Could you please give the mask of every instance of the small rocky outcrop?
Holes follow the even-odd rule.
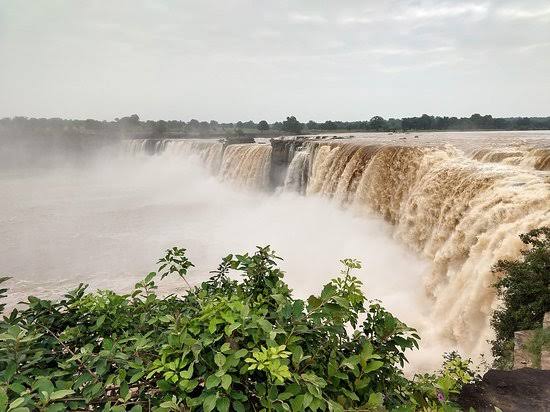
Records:
[[[458,398],[459,405],[465,410],[473,408],[478,412],[489,411],[494,412],[496,406],[504,412],[550,412],[550,371],[526,368],[511,371],[491,370],[486,373],[480,382],[464,386]]]

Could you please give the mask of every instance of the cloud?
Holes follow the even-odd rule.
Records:
[[[400,65],[387,65],[389,64],[375,66],[377,70],[383,73],[391,74],[414,71],[421,71],[435,67],[455,65],[464,61],[464,59],[459,57],[452,57],[448,59],[442,59],[422,62],[410,64]]]
[[[391,47],[383,48],[377,48],[368,50],[368,53],[383,55],[394,56],[408,56],[425,54],[429,54],[449,52],[455,50],[455,47],[445,46],[443,47],[437,47],[424,49],[414,48],[389,48]]]
[[[290,21],[298,23],[315,23],[313,24],[324,23],[328,21],[322,16],[313,14],[291,13],[289,16]]]
[[[460,103],[464,108],[473,103],[472,95],[486,102],[489,111],[516,111],[520,103],[533,112],[543,112],[550,107],[550,48],[549,0],[348,0],[339,2],[302,0],[258,2],[254,0],[223,2],[213,0],[191,1],[119,0],[111,5],[109,13],[97,2],[76,3],[70,0],[57,0],[46,4],[41,0],[0,1],[0,56],[12,56],[0,63],[0,91],[10,98],[0,99],[0,117],[16,114],[57,115],[112,118],[112,113],[136,112],[148,118],[188,116],[234,120],[234,116],[252,118],[256,116],[278,118],[289,106],[288,94],[293,94],[297,112],[301,103],[315,116],[336,112],[347,118],[362,114],[366,104],[379,108],[382,103],[366,92],[374,87],[379,91],[374,97],[396,92],[397,79],[407,85],[402,101],[388,100],[387,110],[394,116],[415,106],[416,98],[432,87],[461,95],[459,99],[449,98],[442,111],[453,111]],[[313,98],[326,78],[337,85],[319,99]],[[335,97],[349,96],[345,104],[332,106]],[[534,99],[522,99],[526,88],[533,91]],[[475,95],[486,86],[495,93]],[[235,102],[235,94],[244,97]]]
[[[402,7],[397,6],[392,9],[372,9],[365,15],[345,15],[340,17],[337,21],[341,25],[367,24],[397,21],[403,23],[411,22],[415,24],[426,21],[434,21],[443,19],[460,18],[468,17],[475,20],[479,20],[485,18],[489,11],[489,5],[486,3],[479,4],[475,3],[466,3],[452,2],[454,3],[432,4],[420,6]]]
[[[343,24],[366,24],[371,23],[376,21],[376,19],[371,18],[367,17],[347,16],[345,16],[338,19],[338,23]]]
[[[520,47],[517,49],[518,51],[523,53],[542,48],[549,47],[550,47],[550,42],[543,42],[541,43],[535,43],[527,45]]]
[[[420,20],[446,18],[469,16],[476,19],[480,19],[486,16],[489,8],[487,4],[463,3],[449,3],[438,6],[424,7],[413,7],[406,9],[404,13],[393,18],[396,20]]]
[[[522,19],[529,20],[533,19],[550,20],[550,7],[545,8],[537,9],[506,8],[499,10],[498,14],[502,17],[506,19],[518,20]]]

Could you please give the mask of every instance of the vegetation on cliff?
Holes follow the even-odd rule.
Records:
[[[185,277],[192,264],[186,257],[184,249],[172,248],[159,262],[159,271],[151,273],[129,293],[121,295],[107,290],[88,293],[82,284],[57,302],[29,296],[26,309],[13,311],[0,322],[0,411],[24,412],[30,410],[88,410],[101,408],[106,411],[140,410],[255,411],[432,410],[454,410],[452,400],[463,384],[474,379],[468,363],[455,354],[448,355],[440,372],[407,379],[400,368],[407,362],[404,351],[418,347],[419,336],[376,302],[367,300],[361,290],[361,282],[350,273],[361,266],[358,261],[344,259],[341,276],[324,286],[320,295],[304,300],[294,298],[276,264],[277,258],[267,246],[250,255],[228,255],[209,279],[196,287],[189,286],[185,295],[157,297],[155,280],[170,275]],[[241,282],[228,277],[230,270],[242,273]]]
[[[496,333],[496,337],[492,344],[496,367],[506,369],[511,368],[513,362],[514,336],[514,331],[537,329],[541,328],[544,314],[550,310],[550,227],[543,227],[519,236],[526,247],[520,259],[514,260],[501,260],[494,267],[495,272],[502,275],[495,284],[498,294],[502,301],[500,308],[494,312],[491,323]],[[542,332],[537,335],[537,341],[533,343],[539,348],[546,343]]]

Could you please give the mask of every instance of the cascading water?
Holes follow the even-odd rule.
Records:
[[[478,149],[473,152],[472,157],[473,159],[484,162],[497,163],[520,166],[526,168],[544,171],[550,171],[550,149],[542,148],[534,148],[523,145],[519,145],[514,147],[503,147]]]
[[[224,152],[222,163],[220,170],[220,175],[223,180],[230,181],[239,186],[250,188],[265,189],[269,186],[269,176],[271,161],[271,146],[266,144],[235,144],[227,147]]]
[[[370,143],[367,139],[349,141],[278,141],[279,158],[287,164],[283,190],[331,198],[339,204],[348,206],[358,213],[377,214],[394,226],[394,236],[434,263],[425,277],[424,288],[433,303],[430,319],[437,323],[444,336],[472,353],[480,353],[487,347],[486,340],[490,337],[489,316],[495,304],[494,290],[491,286],[495,279],[491,269],[498,259],[518,257],[522,245],[517,235],[537,227],[550,225],[550,176],[544,171],[550,168],[549,149],[517,145],[477,149],[469,153],[451,145],[446,146],[405,142],[401,145],[381,140]],[[176,154],[176,147],[186,147],[180,154],[197,153],[207,162],[220,161],[219,174],[221,178],[249,188],[264,189],[269,188],[272,169],[272,146],[264,144],[240,144],[216,147],[215,156],[213,148],[205,149],[200,142],[167,142],[154,147]],[[147,144],[137,142],[131,152],[143,150]]]
[[[360,212],[374,212],[382,216],[395,227],[395,235],[415,250],[433,261],[433,267],[425,280],[426,293],[433,298],[433,320],[441,325],[447,337],[460,343],[462,347],[475,352],[481,350],[490,334],[488,319],[494,303],[494,292],[490,285],[496,280],[490,268],[500,259],[517,257],[521,247],[518,235],[536,227],[550,225],[550,180],[547,174],[503,166],[495,166],[470,160],[455,149],[388,146],[382,147],[332,143],[318,146],[313,152],[310,182],[306,193],[330,197],[341,203],[347,203]]]
[[[165,153],[170,156],[180,157],[183,156],[198,156],[212,174],[217,174],[221,165],[223,150],[223,143],[217,141],[203,140],[181,139],[134,139],[124,141],[124,150],[132,154],[146,153],[153,154]]]
[[[309,151],[303,150],[294,153],[292,160],[288,168],[288,172],[284,181],[284,187],[285,191],[298,192],[296,193],[304,194],[307,186],[309,157],[310,157]]]

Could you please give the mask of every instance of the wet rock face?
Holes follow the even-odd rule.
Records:
[[[459,405],[465,410],[471,407],[478,411],[494,411],[496,406],[504,412],[550,411],[550,371],[527,368],[509,371],[491,370],[486,373],[481,382],[464,386],[458,400]]]

